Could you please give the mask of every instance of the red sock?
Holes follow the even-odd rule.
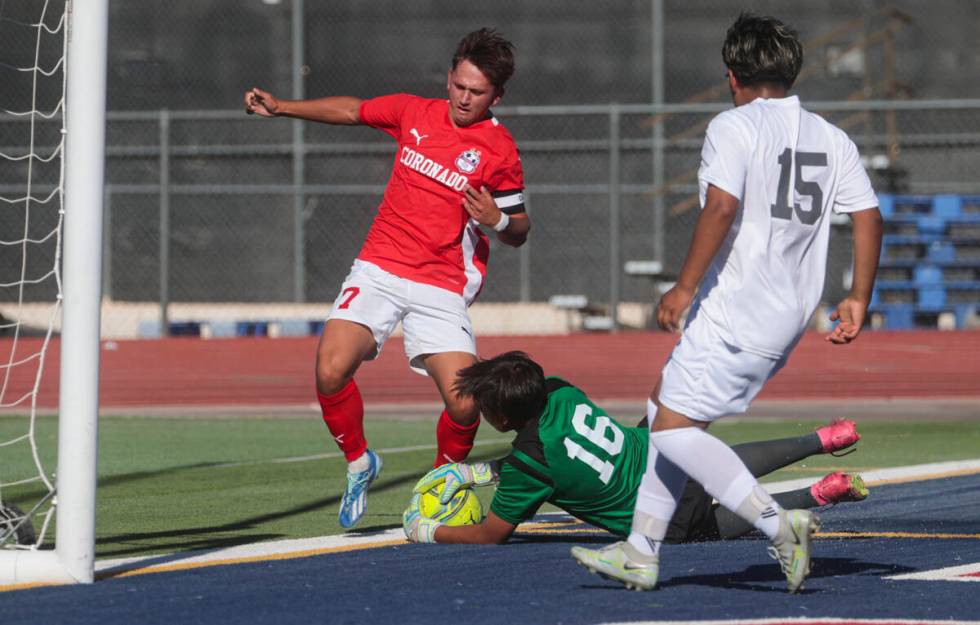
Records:
[[[363,429],[363,402],[356,384],[352,378],[346,386],[336,393],[329,396],[317,393],[322,412],[323,419],[339,448],[343,451],[348,462],[355,460],[366,451],[367,445]]]
[[[433,466],[438,467],[444,464],[455,462],[461,462],[466,459],[473,446],[480,420],[479,415],[473,424],[467,426],[461,425],[452,420],[445,409],[440,416],[436,426],[437,448],[436,459]]]

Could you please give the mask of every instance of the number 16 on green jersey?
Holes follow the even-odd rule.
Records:
[[[592,416],[592,408],[586,404],[577,404],[571,423],[575,431],[600,450],[609,458],[615,457],[622,451],[624,436],[622,430],[605,415],[597,416],[594,427],[589,427],[585,418]],[[597,472],[600,481],[604,484],[608,484],[612,477],[616,466],[608,459],[603,459],[567,435],[563,440],[569,459],[580,460]]]

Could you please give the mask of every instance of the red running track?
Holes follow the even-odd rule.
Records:
[[[213,339],[178,338],[163,340],[105,341],[102,349],[101,402],[103,407],[308,405],[314,403],[313,368],[317,338],[272,339],[268,338]],[[805,336],[784,369],[768,384],[759,399],[798,399],[980,397],[980,331],[941,332],[937,331],[877,332],[864,332],[856,343],[846,346],[833,346],[816,333]],[[677,337],[659,332],[624,332],[616,334],[579,334],[559,336],[482,337],[478,342],[481,355],[490,356],[511,349],[522,349],[538,360],[549,374],[559,375],[580,386],[596,399],[641,400],[647,396]],[[364,364],[356,376],[366,404],[438,401],[432,382],[408,369],[400,339],[391,339],[378,360]],[[49,348],[38,404],[42,407],[57,407],[58,341]],[[36,360],[14,368],[1,400],[7,404],[30,388],[37,369]],[[37,350],[37,339],[21,339],[14,360]],[[4,356],[9,358],[12,341],[0,341]]]

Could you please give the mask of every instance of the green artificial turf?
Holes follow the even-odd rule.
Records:
[[[103,417],[100,422],[99,485],[97,500],[97,556],[105,558],[210,548],[269,540],[308,537],[342,533],[336,517],[339,499],[344,483],[345,463],[319,419],[141,418]],[[819,455],[767,477],[774,480],[821,475],[832,470],[859,472],[880,468],[978,457],[980,453],[980,422],[868,422],[860,424],[862,438],[856,453],[840,458]],[[372,448],[383,451],[384,472],[371,489],[367,514],[355,531],[367,533],[398,526],[414,482],[430,468],[434,455],[434,423],[413,421],[377,421],[368,419],[365,430]],[[821,423],[722,421],[712,426],[712,432],[729,443],[807,434]],[[32,472],[28,446],[19,443],[0,449],[0,480],[9,481],[9,476]],[[489,459],[506,454],[510,438],[483,426],[470,459]],[[57,424],[53,418],[38,419],[37,440],[46,469],[52,471]],[[3,489],[3,499],[25,507],[41,492],[35,483]],[[25,428],[25,418],[1,417],[0,443],[17,435]],[[481,498],[488,501],[493,489],[482,489]]]

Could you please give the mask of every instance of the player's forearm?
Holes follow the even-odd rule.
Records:
[[[854,262],[852,286],[850,296],[865,302],[870,302],[871,296],[879,261],[883,228],[883,222],[878,208],[852,213]]]
[[[361,99],[349,96],[332,96],[310,100],[278,100],[279,107],[275,114],[279,116],[284,116],[331,124],[346,125],[355,125],[360,124],[359,114]]]
[[[504,230],[497,233],[497,237],[500,242],[506,245],[514,247],[519,247],[525,243],[530,229],[530,221],[526,214],[519,214],[515,215],[511,215],[508,227]]]
[[[482,523],[475,525],[452,526],[442,525],[437,528],[434,535],[436,543],[459,544],[504,544],[509,539],[510,533],[494,532],[485,519]]]
[[[681,287],[692,291],[696,289],[718,251],[721,247],[737,215],[737,204],[734,208],[719,204],[709,203],[701,213],[696,225],[691,245],[680,272],[677,283]]]

